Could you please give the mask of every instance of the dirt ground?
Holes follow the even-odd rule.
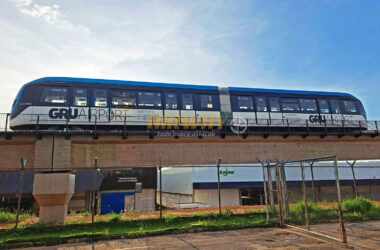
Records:
[[[259,250],[270,249],[292,249],[296,250],[301,249],[323,250],[332,249],[361,249],[365,250],[372,249],[380,249],[380,221],[370,221],[372,222],[352,223],[346,223],[348,238],[348,245],[343,244],[317,237],[294,230],[288,228],[284,229],[275,228],[259,229],[249,229],[230,231],[192,233],[164,236],[148,237],[130,240],[118,240],[89,243],[69,244],[51,247],[47,247],[29,248],[24,250],[114,250],[157,249],[167,249],[171,250],[178,249],[194,249],[209,250],[213,249],[224,250],[247,249],[255,249]],[[313,225],[310,229],[339,238],[338,224],[322,224],[318,225]]]
[[[219,212],[218,208],[199,208],[197,209],[168,210],[163,211],[163,216],[172,216],[187,217],[192,216],[195,214],[201,215],[202,214],[216,214]],[[160,215],[159,211],[155,211],[151,212],[129,212],[121,215],[123,219],[131,220],[158,219]],[[229,210],[236,214],[243,214],[251,212],[261,212],[265,211],[265,206],[237,206],[235,207],[227,207],[223,208],[223,212]],[[66,217],[66,223],[70,224],[73,223],[91,223],[91,214],[72,214]],[[37,223],[38,223],[38,217],[34,216],[21,222],[20,225],[23,226],[31,225]],[[96,215],[96,221],[108,221],[111,217],[108,215]],[[14,223],[0,223],[0,229],[9,229],[14,227]]]
[[[63,245],[54,247],[32,248],[24,249],[27,250],[35,250],[39,249],[44,250],[112,250],[159,249],[166,249],[170,250],[179,249],[183,250],[191,249],[214,250],[214,249],[223,250],[248,249],[297,249],[350,249],[340,245],[323,241],[313,238],[300,235],[281,229],[250,229],[231,231],[212,232],[174,235],[165,236],[149,237],[139,239],[127,240],[116,240],[104,242],[75,244],[69,245]]]

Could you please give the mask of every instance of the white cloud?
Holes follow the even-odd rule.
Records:
[[[60,11],[60,6],[56,4],[50,5],[41,5],[33,2],[33,0],[12,0],[16,5],[20,12],[26,15],[30,16],[44,19],[47,22],[53,24],[57,22],[61,17],[62,19],[62,15]]]
[[[39,18],[45,21],[46,23],[57,26],[57,27],[70,30],[75,29],[79,29],[83,32],[89,33],[90,31],[88,28],[81,25],[76,25],[69,21],[63,13],[62,13],[60,5],[56,4],[40,4],[33,1],[35,0],[9,0],[14,3],[19,12],[27,16],[35,18]]]
[[[166,1],[139,1],[132,4],[127,1],[108,1],[92,0],[91,6],[87,6],[87,1],[65,1],[49,0],[9,0],[6,5],[0,0],[0,28],[2,35],[0,42],[0,74],[5,80],[0,88],[9,90],[7,94],[0,99],[0,112],[9,111],[12,100],[23,83],[44,76],[65,76],[103,78],[150,81],[222,84],[234,78],[230,66],[240,62],[228,51],[219,50],[213,47],[217,40],[230,39],[242,32],[249,32],[257,30],[257,24],[261,27],[259,20],[250,21],[249,25],[240,22],[237,28],[233,25],[219,24],[219,30],[214,31],[218,27],[210,27],[207,20],[203,20],[210,10],[209,4],[188,2],[184,4]],[[219,15],[216,10],[212,15]],[[217,6],[214,1],[211,6]],[[224,6],[222,2],[218,6]]]

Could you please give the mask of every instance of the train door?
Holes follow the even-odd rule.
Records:
[[[280,127],[284,126],[283,117],[283,115],[281,111],[280,100],[278,97],[269,97],[269,108],[271,121],[271,125],[274,126]]]
[[[233,112],[232,117],[231,125],[235,126],[240,125],[244,126],[247,125],[250,127],[259,125],[258,124],[256,117],[254,101],[253,97],[248,95],[240,96],[231,95],[231,103]]]
[[[164,121],[165,127],[169,129],[178,127],[180,123],[180,115],[178,95],[178,94],[174,92],[172,93],[165,93],[164,96],[164,117]]]
[[[330,102],[331,116],[331,122],[332,122],[331,126],[334,127],[340,127],[344,125],[343,121],[344,119],[344,117],[342,107],[340,101],[341,100],[333,99],[328,102]]]
[[[260,126],[267,126],[271,124],[271,119],[268,107],[267,98],[264,96],[255,96],[254,100],[255,100],[256,111],[257,123]]]
[[[183,93],[181,96],[182,106],[181,104],[180,115],[180,125],[187,128],[195,127],[197,125],[195,107],[194,97],[193,94],[189,93]]]
[[[104,125],[108,123],[109,123],[110,113],[109,100],[108,102],[107,90],[103,89],[94,89],[93,92],[92,104],[90,110],[90,120],[91,124]]]
[[[221,121],[219,99],[217,95],[215,94],[199,94],[195,97],[197,97],[196,114],[196,118],[197,124],[202,126],[205,127],[214,127],[218,126]]]

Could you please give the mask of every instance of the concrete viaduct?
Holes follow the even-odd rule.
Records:
[[[239,136],[231,136],[223,139],[219,137],[191,138],[156,137],[152,139],[142,136],[129,136],[127,140],[115,135],[101,136],[96,140],[89,136],[80,135],[67,138],[60,135],[45,135],[41,138],[29,135],[17,135],[9,139],[0,138],[0,171],[20,169],[20,157],[28,160],[27,168],[38,171],[65,170],[94,167],[94,159],[98,158],[99,168],[150,167],[155,166],[205,164],[215,164],[219,158],[224,163],[236,164],[241,163],[256,163],[260,160],[294,160],[335,155],[342,160],[353,160],[380,159],[380,137],[364,136],[359,137],[349,136],[340,137],[336,136],[327,136],[323,138],[316,136],[310,136],[305,138],[298,136],[290,136],[285,138],[281,136],[271,136],[267,138],[260,136],[251,136],[245,139]]]
[[[68,137],[61,134],[48,134],[41,136],[15,133],[12,137],[7,136],[0,139],[0,171],[19,170],[21,157],[28,160],[26,168],[36,170],[33,194],[40,207],[40,222],[45,223],[63,223],[67,212],[67,205],[74,191],[75,175],[70,173],[71,170],[78,169],[94,168],[95,159],[98,159],[98,167],[102,169],[141,167],[207,164],[216,164],[217,160],[221,159],[223,163],[257,163],[258,161],[295,160],[314,158],[336,155],[340,160],[351,160],[380,159],[380,136],[374,136],[295,136],[251,136],[244,138],[240,136],[228,136],[224,138],[218,137],[190,138],[158,137],[150,138],[146,136],[129,136],[125,140],[119,135],[102,135],[97,138],[87,135],[72,135]]]

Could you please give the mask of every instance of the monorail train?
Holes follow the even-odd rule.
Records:
[[[12,129],[32,129],[36,127],[48,129],[61,129],[68,128],[84,129],[97,125],[109,130],[122,126],[129,128],[134,127],[139,128],[158,124],[161,128],[203,126],[218,127],[231,125],[250,129],[291,127],[298,128],[336,128],[340,127],[360,129],[366,129],[366,113],[361,101],[350,94],[334,92],[323,92],[288,90],[278,90],[230,87],[220,88],[213,86],[126,81],[59,77],[48,77],[35,80],[24,85],[18,94],[12,108],[10,124]]]

